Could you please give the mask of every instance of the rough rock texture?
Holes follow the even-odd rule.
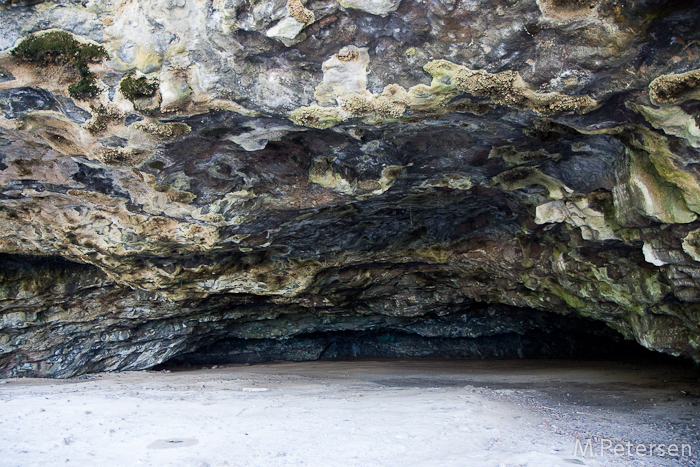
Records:
[[[89,371],[148,368],[176,356],[197,352],[257,360],[261,353],[299,359],[348,354],[482,356],[564,355],[576,346],[534,351],[574,327],[600,337],[608,328],[653,350],[700,359],[700,8],[698,1],[539,0],[315,1],[172,0],[0,1],[0,376],[68,376]]]

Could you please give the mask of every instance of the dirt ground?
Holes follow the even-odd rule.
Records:
[[[358,360],[223,366],[214,368],[97,374],[66,380],[17,379],[0,381],[0,466],[78,466],[379,466],[552,467],[577,465],[598,466],[700,466],[700,378],[693,366],[663,362],[626,362],[527,360],[502,361],[444,360]]]

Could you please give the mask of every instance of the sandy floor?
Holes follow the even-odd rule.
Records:
[[[275,363],[250,366],[235,365],[203,370],[103,374],[67,380],[0,380],[0,466],[67,465],[102,466],[437,466],[525,466],[552,467],[577,465],[600,466],[669,466],[700,465],[700,439],[696,425],[700,425],[700,386],[697,373],[686,366],[577,361],[390,361]],[[666,444],[664,455],[637,454],[639,445]],[[667,451],[670,444],[687,445],[693,456],[673,456]],[[621,442],[626,452],[618,456],[600,446],[609,442],[613,448]],[[593,454],[576,451],[577,438],[583,447],[590,438]]]

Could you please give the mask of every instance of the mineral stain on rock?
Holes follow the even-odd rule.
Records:
[[[90,372],[151,368],[164,362],[247,361],[388,356],[483,358],[614,355],[644,348],[700,362],[700,269],[697,234],[700,229],[700,136],[698,110],[699,3],[613,0],[429,1],[147,2],[3,2],[0,11],[0,376],[65,377]]]

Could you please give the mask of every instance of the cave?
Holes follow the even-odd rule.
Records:
[[[294,361],[377,359],[395,358],[404,359],[559,359],[612,360],[624,362],[671,362],[670,357],[665,357],[626,340],[606,326],[593,320],[557,317],[531,310],[488,307],[484,309],[468,309],[463,312],[437,317],[422,317],[420,321],[403,319],[386,322],[379,317],[368,317],[360,321],[356,319],[310,326],[300,334],[279,339],[265,337],[274,333],[259,331],[257,338],[229,337],[240,335],[240,330],[230,331],[227,336],[208,336],[196,349],[179,354],[157,366],[153,370],[190,368],[194,366],[224,365],[238,363],[251,364],[275,361]],[[300,317],[293,321],[309,323],[314,321],[313,317]],[[285,324],[275,323],[274,327],[292,327],[292,320],[287,319]],[[314,328],[335,329],[332,331],[313,332]]]
[[[222,338],[214,343],[190,352],[184,352],[157,366],[153,370],[175,369],[238,363],[250,364],[277,361],[297,362],[323,360],[382,359],[390,358],[415,359],[595,359],[636,362],[650,361],[655,362],[672,361],[644,348],[605,334],[605,330],[596,329],[597,333],[588,333],[578,330],[565,334],[539,331],[532,331],[523,335],[514,333],[477,338],[431,337],[394,331],[378,332],[333,332],[305,334],[283,340]]]
[[[648,358],[648,351],[696,363],[700,360],[700,184],[698,2],[526,0],[471,2],[372,0],[270,1],[264,12],[249,2],[132,2],[122,5],[69,1],[0,2],[0,317],[0,376],[68,378],[90,373],[194,365],[353,358],[525,359],[530,358]]]
[[[399,465],[564,467],[571,465],[699,466],[700,249],[700,0],[0,0],[0,408],[0,432],[11,465],[266,465]],[[582,451],[586,440],[601,451]]]

